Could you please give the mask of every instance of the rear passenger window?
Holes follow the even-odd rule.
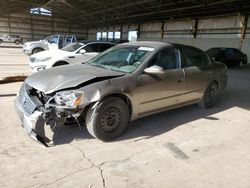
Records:
[[[183,47],[182,49],[181,47],[182,63],[182,67],[190,67],[195,66],[200,68],[209,66],[209,60],[205,53],[204,53],[200,50],[195,48],[189,47]]]
[[[83,48],[84,50],[85,48],[86,52],[90,53],[91,52],[99,52],[99,45],[97,44],[89,44]]]
[[[115,45],[109,44],[100,44],[100,52],[102,52]]]
[[[234,49],[234,54],[237,55],[242,55],[242,52],[237,49]]]

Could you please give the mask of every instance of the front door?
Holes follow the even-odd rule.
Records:
[[[170,107],[180,103],[181,96],[183,92],[184,86],[184,74],[183,70],[179,66],[179,58],[177,49],[173,48],[166,48],[159,52],[148,66],[157,65],[163,68],[164,72],[160,74],[152,74],[142,73],[139,79],[139,114],[149,113],[155,111]]]
[[[97,44],[87,44],[87,45],[80,49],[73,55],[69,57],[68,62],[72,63],[73,64],[79,64],[84,63],[96,56],[98,53]],[[85,51],[85,53],[80,53],[80,52],[83,48]]]

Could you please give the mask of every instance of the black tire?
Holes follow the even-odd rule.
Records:
[[[58,62],[53,65],[53,67],[61,66],[64,65],[68,65],[68,63],[66,62],[60,61],[62,62]]]
[[[216,83],[212,83],[207,87],[202,99],[199,104],[199,106],[200,106],[204,108],[210,108],[214,106],[216,102],[218,93],[218,85]]]
[[[22,41],[16,40],[13,42],[17,45],[19,45],[21,42]]]
[[[240,69],[244,67],[245,63],[244,61],[240,61],[238,65],[239,70]]]
[[[42,48],[35,48],[34,50],[33,48],[32,54],[33,54],[40,52],[45,50]]]
[[[114,139],[121,135],[123,133],[124,133],[127,127],[129,120],[129,111],[128,106],[122,99],[115,97],[112,97],[105,99],[99,103],[96,107],[92,106],[89,109],[86,116],[86,124],[88,132],[94,137],[103,141],[109,141]]]
[[[3,42],[0,38],[0,44]]]

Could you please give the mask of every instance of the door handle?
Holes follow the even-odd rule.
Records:
[[[181,78],[176,81],[179,83],[183,81],[184,81],[184,77]]]
[[[75,56],[68,56],[68,58],[75,58]]]

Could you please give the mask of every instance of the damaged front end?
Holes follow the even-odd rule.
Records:
[[[68,118],[74,118],[79,125],[77,118],[82,114],[83,108],[78,108],[79,103],[80,104],[82,96],[83,96],[83,92],[77,91],[69,91],[59,92],[53,95],[46,95],[42,92],[35,89],[29,86],[28,84],[24,83],[21,88],[19,93],[16,99],[16,110],[22,125],[25,129],[28,135],[33,139],[37,141],[46,146],[48,146],[47,144],[48,140],[45,135],[45,125],[50,125],[52,130],[58,127],[63,125]]]

